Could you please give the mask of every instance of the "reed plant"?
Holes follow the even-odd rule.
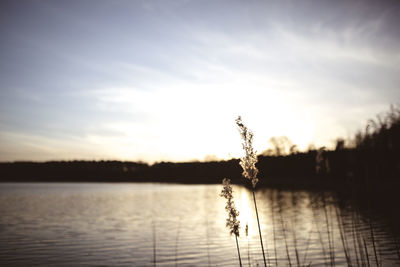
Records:
[[[210,267],[211,265],[210,247],[210,240],[209,221],[207,215],[205,219],[206,229],[206,244],[207,254],[208,266]]]
[[[366,223],[360,216],[361,212],[357,208],[357,204],[350,209],[351,216],[346,217],[335,201],[334,197],[327,195],[325,191],[321,194],[318,194],[316,199],[310,203],[312,224],[316,226],[309,233],[305,245],[305,249],[299,249],[298,232],[296,234],[297,216],[296,212],[294,215],[294,220],[291,225],[293,230],[292,237],[293,237],[292,244],[289,244],[290,235],[288,235],[287,226],[284,218],[283,209],[278,197],[278,203],[279,213],[275,214],[274,205],[275,199],[271,193],[271,211],[272,229],[273,233],[270,238],[273,238],[275,260],[268,257],[268,247],[264,251],[264,247],[255,193],[256,186],[259,182],[257,164],[258,160],[256,152],[253,147],[253,132],[247,128],[239,115],[236,121],[242,140],[242,147],[244,151],[244,156],[240,158],[240,165],[243,169],[242,176],[250,181],[251,186],[255,211],[257,220],[261,247],[264,261],[264,266],[271,265],[278,265],[278,258],[277,243],[283,242],[283,249],[282,254],[286,248],[286,257],[287,265],[292,266],[311,266],[311,261],[307,258],[310,247],[315,246],[314,242],[319,242],[323,264],[327,267],[340,266],[342,263],[339,255],[344,254],[344,263],[347,266],[363,266],[367,267],[374,266],[384,266],[382,255],[378,243],[377,234],[375,230],[370,215]],[[316,165],[316,172],[320,174],[325,174],[329,172],[329,164],[323,147],[317,152]],[[392,127],[399,127],[400,123],[400,115],[396,115],[399,117],[392,116]],[[275,224],[279,227],[279,220],[283,237],[279,240],[276,233]],[[395,237],[393,243],[400,260],[400,245]],[[357,146],[368,145],[367,139],[371,137],[367,135],[363,143]],[[249,265],[250,263],[250,256],[248,252]],[[374,135],[383,134],[379,132]],[[286,261],[283,257],[282,262]]]
[[[181,217],[179,217],[179,220],[177,232],[175,243],[175,266],[177,267],[178,265],[178,246],[180,233],[181,223]]]
[[[152,226],[153,242],[153,266],[155,267],[156,265],[156,227],[154,219],[152,222]]]
[[[277,245],[277,236],[275,222],[275,210],[274,199],[274,195],[272,194],[270,194],[271,208],[271,216],[273,232],[273,236],[274,252],[275,266],[278,266],[278,262]]]
[[[240,225],[240,221],[237,219],[239,215],[239,211],[236,209],[235,204],[233,198],[233,190],[230,181],[230,179],[224,177],[223,182],[223,188],[221,192],[220,196],[225,198],[227,199],[227,203],[225,207],[225,209],[228,213],[228,217],[226,221],[226,225],[230,230],[230,235],[234,234],[235,236],[236,243],[239,261],[240,266],[242,267],[239,245],[238,241]]]
[[[252,191],[253,199],[257,220],[260,240],[260,244],[262,249],[262,253],[265,267],[267,266],[262,237],[260,224],[255,193],[255,188],[258,181],[257,175],[258,171],[257,167],[255,166],[258,160],[256,153],[253,147],[253,132],[246,127],[243,123],[240,115],[236,120],[237,125],[242,139],[242,147],[245,153],[245,154],[240,160],[240,164],[243,170],[242,175],[247,179],[249,179],[252,185]]]
[[[335,211],[336,217],[338,224],[339,231],[340,237],[342,243],[343,249],[345,256],[347,264],[350,267],[352,266],[351,257],[350,257],[348,241],[347,240],[346,235],[343,224],[342,216],[340,210],[336,205],[335,207]],[[364,239],[364,243],[365,245],[365,241]],[[367,257],[368,259],[368,255],[367,253]]]
[[[248,223],[246,223],[245,232],[247,241],[247,245],[248,259],[248,263],[249,267],[251,266],[250,261],[251,263],[250,256],[250,248],[249,244],[248,231]]]

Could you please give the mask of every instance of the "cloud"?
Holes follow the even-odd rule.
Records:
[[[397,21],[398,7],[391,4],[377,5],[372,2],[310,1],[254,1],[244,4],[240,1],[178,1],[138,1],[99,2],[95,7],[87,4],[44,2],[27,12],[27,8],[14,6],[5,19],[10,28],[4,28],[5,42],[0,53],[5,56],[1,66],[0,132],[8,141],[7,152],[11,159],[18,159],[23,153],[12,153],[25,149],[33,157],[40,154],[41,159],[55,155],[70,157],[108,157],[153,160],[168,160],[201,159],[209,153],[221,158],[240,155],[240,145],[234,124],[235,117],[241,114],[256,134],[256,146],[259,151],[264,150],[270,137],[286,135],[301,147],[306,147],[308,143],[326,144],[338,136],[353,132],[364,120],[385,109],[393,99],[399,99],[399,32],[390,25]]]

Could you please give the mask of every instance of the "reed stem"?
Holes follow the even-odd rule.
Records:
[[[153,240],[153,266],[156,267],[156,230],[155,223],[154,220],[152,224]]]
[[[238,241],[236,233],[235,236],[236,242],[238,254],[240,267],[242,267],[242,264],[241,259],[239,246]]]
[[[248,259],[248,263],[249,267],[251,266],[250,257],[250,248],[249,244],[248,231],[248,223],[246,223],[245,234],[246,234],[247,244]]]
[[[248,255],[248,263],[249,267],[251,266],[250,251],[249,241],[247,237],[247,241],[248,249],[247,247]]]
[[[370,262],[369,258],[368,249],[366,243],[365,238],[363,238],[363,242],[365,250],[367,263],[367,266],[370,267]]]
[[[289,265],[289,267],[292,267],[290,255],[289,250],[287,238],[286,233],[286,229],[283,219],[282,210],[280,210],[280,218],[282,230],[284,238],[286,251],[288,263]]]
[[[276,235],[275,218],[274,197],[271,193],[271,215],[273,231],[274,250],[275,262],[275,266],[278,266],[277,246],[276,239]]]
[[[374,256],[375,256],[376,266],[379,267],[380,265],[378,258],[377,251],[375,243],[375,241],[373,227],[371,221],[371,220],[369,217],[369,222],[371,238],[373,246]]]
[[[175,246],[175,266],[177,267],[178,265],[178,246],[179,238],[181,223],[181,218],[179,218],[179,222],[178,226],[176,239]]]
[[[252,191],[254,203],[256,214],[258,226],[259,232],[260,242],[262,250],[263,258],[264,262],[264,266],[266,267],[267,266],[266,261],[264,249],[262,237],[260,225],[258,211],[256,201],[254,189]]]

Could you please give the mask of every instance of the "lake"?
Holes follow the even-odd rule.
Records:
[[[219,196],[222,185],[193,185],[129,183],[4,183],[0,185],[0,266],[233,266],[239,265],[235,239],[225,226],[227,216],[225,199]],[[398,238],[393,235],[393,225],[378,213],[357,209],[352,204],[338,201],[334,194],[329,192],[319,193],[270,189],[260,189],[256,193],[263,238],[269,266],[347,266],[349,262],[354,266],[376,266],[376,259],[381,266],[400,266]],[[234,185],[234,201],[240,213],[239,219],[241,223],[239,243],[243,266],[264,266],[259,240],[259,236],[251,191],[244,187]],[[247,237],[244,230],[247,223],[249,229]]]

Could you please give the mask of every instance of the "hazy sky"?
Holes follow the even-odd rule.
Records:
[[[261,152],[269,147],[269,137],[285,135],[304,149],[311,143],[330,146],[336,137],[351,137],[357,129],[365,127],[366,120],[400,102],[400,1],[253,1],[194,0],[126,1],[77,1],[1,0],[0,7],[0,161],[26,160],[93,159],[141,160],[146,161],[205,159],[206,154],[226,158],[241,156],[240,138],[235,124],[236,116],[241,115],[244,121],[254,132],[256,149]]]

